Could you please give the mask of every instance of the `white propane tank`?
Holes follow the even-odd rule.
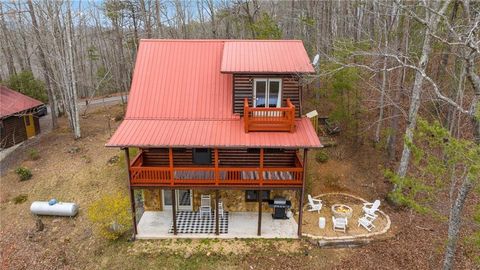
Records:
[[[47,202],[40,201],[36,201],[31,204],[31,205],[30,209],[33,214],[42,215],[68,216],[72,217],[76,215],[78,211],[78,205],[74,203],[72,203],[56,202],[55,204],[51,205]]]

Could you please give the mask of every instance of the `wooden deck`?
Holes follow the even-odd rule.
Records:
[[[129,169],[131,186],[136,187],[147,186],[170,187],[187,187],[202,186],[206,187],[210,186],[215,187],[277,187],[302,187],[304,169],[297,152],[295,156],[295,161],[293,166],[273,167],[264,167],[264,150],[260,148],[260,157],[258,166],[245,166],[241,159],[238,160],[238,167],[219,165],[218,149],[214,149],[213,155],[215,160],[211,166],[200,165],[196,166],[174,166],[173,153],[172,149],[168,149],[168,153],[169,161],[168,165],[153,166],[144,162],[144,153],[141,153],[134,158]]]
[[[244,99],[244,122],[245,132],[260,131],[277,131],[294,132],[295,126],[295,106],[291,103],[290,99],[286,99],[286,107],[274,108],[259,108],[249,107],[248,97]]]

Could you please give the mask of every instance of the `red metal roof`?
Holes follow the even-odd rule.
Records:
[[[243,120],[192,121],[194,120],[183,121],[167,120],[124,120],[115,133],[107,145],[111,147],[123,147],[130,146],[147,148],[152,147],[234,147],[242,148],[244,147],[285,148],[311,148],[322,147],[318,138],[308,117],[296,120],[296,128],[295,132],[253,132],[247,133],[244,131]]]
[[[136,62],[129,98],[129,102],[126,117],[128,119],[229,119],[234,118],[232,110],[232,75],[220,73],[220,65],[222,56],[224,41],[212,40],[141,40]]]
[[[277,40],[261,41],[257,40],[253,41],[243,40],[245,41],[229,41],[225,42],[222,60],[221,72],[228,73],[313,73],[314,70],[303,44],[301,40]]]
[[[207,40],[141,40],[136,62],[125,119],[106,146],[117,147],[135,146],[140,147],[279,147],[285,148],[320,147],[321,145],[311,124],[307,119],[297,120],[297,128],[295,132],[259,132],[245,133],[242,121],[238,115],[233,114],[232,95],[232,75],[220,72],[225,44],[245,41]],[[297,44],[303,47],[302,42],[291,42],[287,44]]]
[[[1,118],[22,112],[29,109],[36,107],[43,104],[43,103],[37,100],[32,98],[10,89],[4,86],[0,85],[0,118]]]

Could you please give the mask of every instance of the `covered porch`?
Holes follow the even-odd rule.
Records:
[[[272,218],[271,213],[261,213],[261,236],[258,235],[258,231],[257,221],[259,217],[257,212],[230,212],[228,215],[228,232],[216,235],[215,233],[179,233],[175,235],[171,232],[171,228],[173,221],[173,216],[171,211],[145,211],[137,224],[137,239],[155,239],[178,238],[220,238],[224,239],[233,238],[297,238],[298,225],[293,217],[288,219],[281,220]]]
[[[302,187],[304,168],[298,149],[265,149],[261,148],[241,149],[197,148],[147,148],[140,151],[130,164],[130,176],[131,185],[136,187],[153,186],[174,186],[181,187],[204,186],[243,187],[268,186],[275,187]]]
[[[194,166],[190,167],[195,159],[191,154],[192,149],[180,149],[175,160],[173,148],[163,149],[152,149],[142,150],[132,163],[130,161],[128,149],[125,149],[127,165],[129,169],[130,189],[130,194],[132,206],[134,230],[134,237],[147,239],[176,237],[191,238],[258,238],[297,238],[301,236],[301,227],[305,171],[308,149],[304,149],[303,163],[300,159],[298,150],[277,150],[266,153],[265,148],[252,151],[244,149],[241,166],[238,162],[237,150],[226,149],[222,163],[225,167],[220,166],[220,151],[216,147],[206,155],[212,159],[214,165]],[[184,214],[179,207],[170,207],[170,209],[153,209],[152,213],[147,211],[139,218],[135,215],[134,189],[160,189],[168,193],[173,203],[180,201],[178,191],[193,189],[211,191],[213,205],[211,209],[213,219],[211,223],[215,229],[207,232],[185,233],[179,229],[179,214]],[[240,209],[228,213],[228,234],[220,231],[221,221],[219,215],[219,203],[221,199],[219,194],[221,190],[233,190],[256,191],[257,195],[253,200],[257,206],[254,211],[244,212]],[[263,213],[265,205],[275,210],[275,218],[287,218],[285,211],[279,209],[291,207],[291,201],[287,202],[288,198],[283,198],[283,207],[281,202],[277,202],[277,198],[263,198],[263,193],[270,190],[286,190],[295,191],[298,202],[298,214],[299,226],[292,216],[284,220],[273,219],[270,211]],[[166,170],[159,174],[146,171],[150,169]],[[243,167],[248,159],[250,163],[248,167]],[[190,166],[180,167],[179,162]],[[285,168],[277,163],[290,166]],[[272,165],[264,166],[272,161]],[[229,167],[235,163],[236,167]],[[226,157],[232,156],[231,160]]]

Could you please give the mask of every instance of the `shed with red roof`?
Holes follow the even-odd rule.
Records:
[[[36,113],[38,108],[44,105],[42,102],[10,89],[5,86],[0,85],[0,148],[7,148],[23,141],[40,133],[40,127],[39,118]]]

